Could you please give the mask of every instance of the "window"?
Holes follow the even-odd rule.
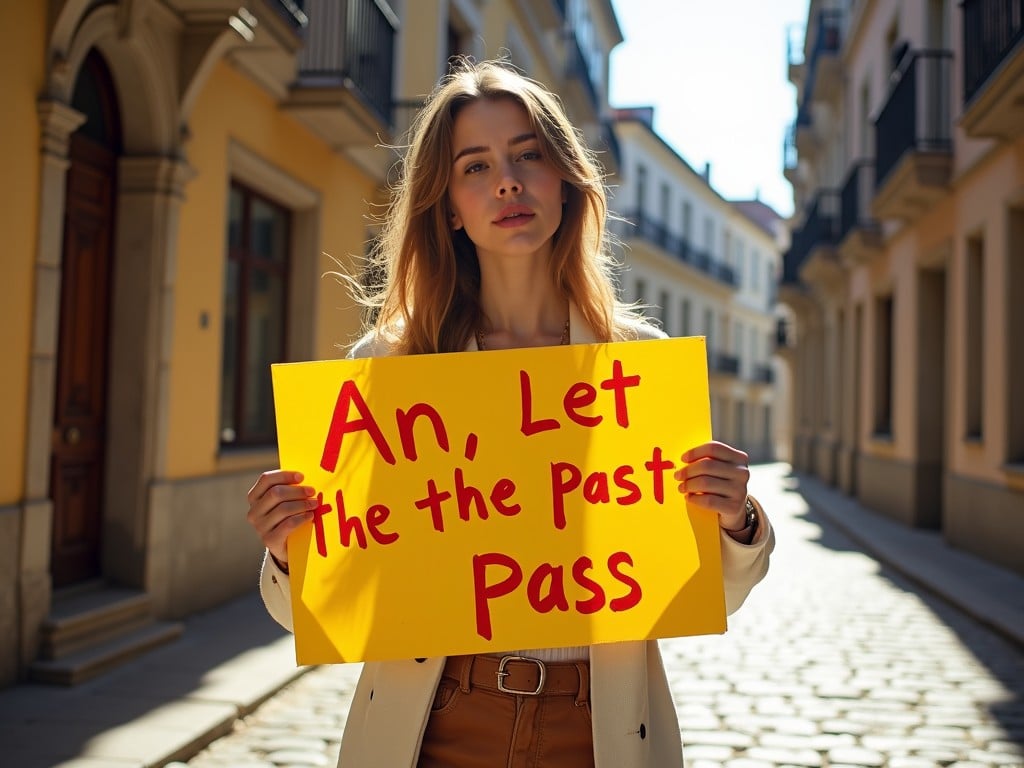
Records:
[[[966,274],[965,288],[966,292],[966,325],[965,329],[966,337],[966,381],[965,436],[970,439],[981,439],[983,433],[984,343],[984,240],[980,237],[969,238],[967,245]]]
[[[689,299],[683,299],[681,305],[681,336],[687,336],[691,335],[691,303]]]
[[[704,220],[704,247],[709,256],[714,256],[714,224],[712,219],[709,217]]]
[[[636,197],[637,201],[638,217],[644,217],[646,213],[646,205],[647,168],[641,163],[637,168],[637,188]]]
[[[276,434],[270,371],[270,364],[285,360],[287,278],[289,265],[290,212],[238,183],[231,183],[229,201],[225,281],[220,440],[222,445],[265,445],[273,443]]]
[[[662,183],[660,189],[660,219],[659,223],[667,230],[669,223],[671,195],[670,186],[666,183]]]
[[[875,307],[875,410],[874,431],[877,436],[892,436],[893,338],[893,319],[894,299],[890,296],[877,297]]]
[[[660,306],[660,317],[662,328],[669,334],[669,308],[670,296],[667,291],[661,291],[659,300]]]
[[[636,294],[635,292],[636,301],[642,304],[646,302],[646,285],[645,281],[641,279],[637,279],[635,285]]]
[[[682,208],[682,236],[688,245],[692,244],[691,236],[692,226],[692,204],[688,201],[684,201]]]
[[[1009,300],[1006,317],[1007,325],[1005,337],[1007,341],[1007,392],[1008,431],[1007,462],[1017,464],[1024,464],[1024,395],[1024,356],[1021,352],[1024,335],[1024,254],[1024,208],[1014,208],[1009,211],[1009,224],[1008,241],[1005,256],[1009,277],[1008,290]]]
[[[761,273],[760,252],[755,249],[751,253],[751,276],[752,288],[755,293],[760,291]]]

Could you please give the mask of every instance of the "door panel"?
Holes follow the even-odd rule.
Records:
[[[71,141],[67,187],[55,406],[52,439],[51,496],[54,506],[54,520],[51,563],[54,587],[58,587],[99,576],[105,439],[110,268],[116,160],[114,153],[84,136],[74,134]]]

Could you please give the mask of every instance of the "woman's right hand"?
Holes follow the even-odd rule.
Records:
[[[287,552],[286,541],[290,533],[303,523],[312,519],[317,503],[314,488],[300,485],[303,479],[302,473],[283,470],[274,470],[263,473],[247,494],[249,505],[247,520],[253,527],[270,553],[278,563],[287,567]]]

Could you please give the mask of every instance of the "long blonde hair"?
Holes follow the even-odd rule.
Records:
[[[567,301],[574,302],[599,340],[612,341],[618,317],[631,314],[616,301],[606,232],[607,198],[599,164],[565,114],[557,98],[538,83],[497,62],[477,63],[463,59],[440,81],[411,124],[409,145],[381,232],[370,257],[370,270],[384,277],[382,285],[370,287],[363,299],[377,312],[373,330],[388,340],[397,354],[462,351],[481,323],[480,270],[475,247],[463,230],[453,231],[449,220],[448,187],[452,171],[454,121],[461,108],[479,99],[511,98],[525,109],[544,156],[566,183],[567,196],[560,225],[554,236],[550,266],[552,283]]]

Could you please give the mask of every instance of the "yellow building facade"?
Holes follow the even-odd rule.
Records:
[[[268,371],[270,362],[337,357],[359,332],[361,313],[342,284],[323,274],[336,269],[358,278],[407,122],[455,53],[490,59],[502,55],[560,92],[576,124],[600,147],[607,99],[607,54],[623,38],[608,0],[398,0],[349,0],[344,15],[328,0],[254,0],[243,5],[215,0],[145,0],[141,2],[58,1],[7,4],[0,9],[0,65],[5,113],[0,169],[5,180],[0,220],[6,239],[0,317],[7,331],[7,371],[0,381],[6,414],[0,424],[0,554],[8,574],[0,586],[0,623],[15,630],[0,637],[0,686],[30,677],[65,684],[87,679],[130,655],[179,636],[179,619],[253,589],[262,548],[245,521],[245,494],[260,472],[277,465]]]
[[[797,208],[780,297],[796,314],[797,342],[789,352],[795,387],[794,463],[907,526],[937,529],[951,545],[1024,574],[1024,360],[1024,111],[1024,21],[1015,5],[984,0],[811,2],[803,48],[790,51],[790,75],[798,90],[798,114],[786,151],[785,170],[794,187]]]

